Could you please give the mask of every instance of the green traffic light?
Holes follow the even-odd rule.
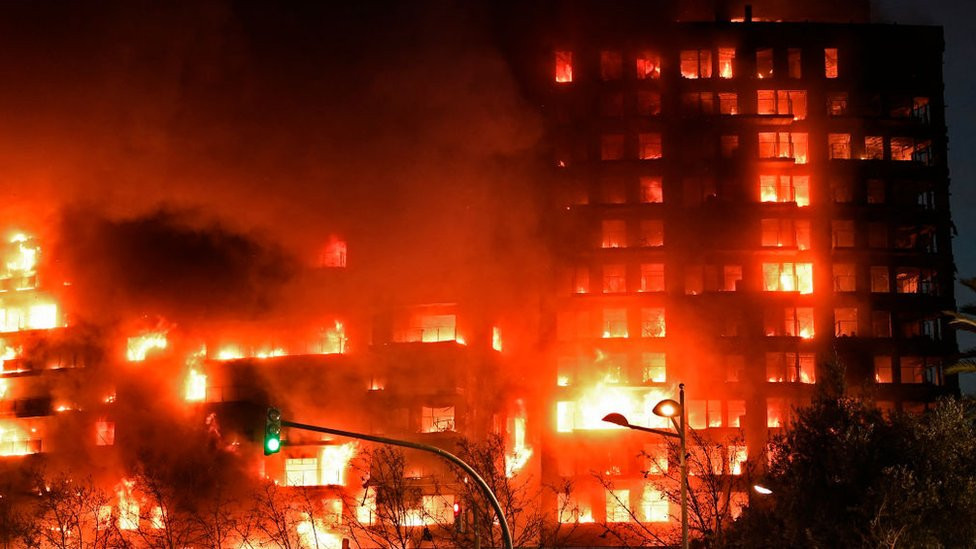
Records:
[[[264,455],[270,455],[276,453],[280,450],[281,444],[281,414],[279,410],[275,408],[269,408],[267,412],[265,428],[264,445]]]
[[[266,443],[266,447],[269,452],[277,452],[280,448],[280,440],[276,438],[269,438]]]

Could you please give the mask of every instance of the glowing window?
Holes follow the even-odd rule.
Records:
[[[457,339],[456,322],[456,316],[452,314],[443,315],[431,314],[411,314],[407,324],[399,326],[394,335],[394,342],[430,342],[453,341]]]
[[[639,158],[643,160],[654,159],[660,159],[662,156],[662,145],[661,134],[657,133],[641,133],[639,136]]]
[[[431,407],[423,406],[421,410],[421,432],[425,433],[446,432],[455,430],[455,406],[439,407]]]
[[[644,444],[642,455],[644,459],[644,467],[646,475],[662,475],[667,473],[669,464],[668,461],[668,446],[665,444]]]
[[[791,337],[800,337],[808,340],[814,336],[814,318],[813,309],[808,307],[801,307],[799,308],[789,307],[784,310],[784,335]]]
[[[647,337],[654,338],[665,337],[666,333],[665,316],[665,310],[662,308],[641,308],[641,337]]]
[[[662,383],[666,381],[666,354],[657,352],[641,352],[642,370],[642,383]]]
[[[808,206],[810,202],[809,191],[809,176],[769,175],[760,175],[760,201],[765,202],[794,202],[799,206]]]
[[[640,199],[642,203],[663,203],[663,187],[662,178],[658,176],[644,176],[639,179],[640,187]]]
[[[882,160],[884,157],[884,145],[882,136],[865,136],[864,141],[864,152],[861,158],[867,160]]]
[[[711,51],[706,49],[699,49],[697,50],[682,50],[680,53],[680,64],[681,76],[687,79],[710,78],[712,75],[712,70]]]
[[[763,263],[764,291],[797,292],[803,294],[809,294],[813,292],[812,263]]]
[[[649,79],[656,79],[660,77],[661,67],[660,56],[655,53],[646,51],[638,54],[636,58],[636,76],[638,80]]]
[[[720,114],[729,115],[734,115],[738,113],[738,109],[737,94],[729,92],[729,93],[718,93],[719,103],[719,110]]]
[[[835,48],[824,48],[825,77],[829,79],[838,78],[838,50]]]
[[[606,520],[611,523],[616,522],[628,522],[630,519],[629,505],[630,491],[625,489],[606,490]]]
[[[870,266],[871,286],[871,293],[890,293],[889,271],[888,267],[884,266]]]
[[[626,235],[626,223],[622,220],[602,220],[602,242],[601,246],[604,248],[616,248],[625,247],[627,242]]]
[[[798,90],[757,90],[757,114],[764,115],[790,115],[796,120],[806,119],[807,113],[807,95],[806,91]]]
[[[325,247],[320,257],[320,266],[327,268],[346,268],[347,246],[346,242],[333,236]]]
[[[716,428],[722,426],[722,401],[718,400],[689,400],[687,403],[688,425],[695,429]]]
[[[703,291],[704,286],[703,281],[703,270],[701,265],[685,266],[684,277],[684,283],[685,293],[688,295],[700,295]]]
[[[917,268],[897,267],[895,271],[895,288],[896,293],[909,294],[916,294],[921,293],[920,288],[920,270]]]
[[[809,220],[796,220],[789,218],[767,218],[761,220],[762,237],[760,245],[768,247],[793,247],[803,250],[810,249],[810,225]]]
[[[875,378],[876,383],[893,383],[893,374],[892,357],[880,355],[873,357]]]
[[[745,400],[730,400],[727,402],[728,412],[728,427],[735,428],[740,428],[743,422],[742,419],[746,414]]]
[[[115,437],[115,423],[110,421],[100,420],[95,423],[95,429],[96,433],[95,442],[96,446],[110,446],[114,445]]]
[[[777,428],[785,426],[787,410],[785,400],[780,398],[767,398],[767,428]]]
[[[911,115],[912,120],[926,124],[930,122],[930,105],[929,98],[925,97],[914,97]]]
[[[725,372],[726,382],[738,382],[743,379],[745,368],[745,358],[741,355],[723,355],[722,360]]]
[[[855,225],[853,220],[834,220],[831,222],[832,232],[832,244],[834,248],[849,248],[855,246]]]
[[[589,269],[586,267],[579,267],[573,270],[573,277],[571,282],[572,288],[572,292],[583,294],[589,292]]]
[[[616,264],[614,265],[605,265],[603,268],[603,293],[615,293],[626,292],[626,270],[624,265]]]
[[[664,245],[664,226],[662,220],[642,220],[640,223],[640,235],[639,242],[641,247],[656,247]]]
[[[729,445],[726,449],[728,460],[728,472],[733,475],[741,475],[743,471],[743,467],[747,460],[747,447],[743,445]]]
[[[920,384],[925,382],[925,375],[926,367],[924,358],[918,357],[903,356],[899,358],[900,372],[900,382],[904,384]]]
[[[637,91],[637,114],[643,116],[656,116],[661,114],[661,98],[660,93],[652,91],[642,90]]]
[[[743,280],[742,265],[723,265],[723,277],[720,291],[732,292],[737,291],[739,283]]]
[[[617,134],[601,135],[601,160],[608,161],[624,159],[625,149],[625,139],[623,135]]]
[[[802,78],[802,57],[801,50],[797,48],[788,48],[788,76],[792,79],[798,79]]]
[[[773,75],[773,50],[770,48],[756,49],[756,74],[757,78],[762,79],[771,78]]]
[[[571,432],[574,430],[575,422],[575,403],[571,401],[560,401],[556,403],[556,426],[557,432]]]
[[[734,75],[735,48],[718,48],[718,63],[719,77],[725,79],[731,79]]]
[[[319,470],[317,457],[309,458],[290,458],[285,460],[285,486],[315,486],[319,484],[318,473]]]
[[[555,81],[558,83],[569,83],[573,81],[573,55],[571,51],[555,51]]]
[[[857,317],[857,308],[836,308],[834,311],[835,336],[840,337],[852,337],[857,335],[858,322]]]
[[[623,65],[621,52],[617,51],[603,50],[600,54],[600,59],[601,79],[605,81],[614,80],[619,80],[622,76]]]
[[[664,264],[658,263],[650,263],[646,264],[641,264],[641,282],[640,291],[645,292],[661,292],[665,290],[664,268]]]
[[[848,102],[848,94],[845,92],[837,92],[827,94],[827,111],[830,116],[842,116],[847,114]]]
[[[854,264],[834,264],[832,268],[833,272],[833,288],[835,292],[851,292],[856,291],[856,272]]]
[[[723,135],[720,138],[721,152],[722,158],[732,158],[739,147],[739,135]]]
[[[641,511],[643,522],[668,522],[669,518],[669,504],[666,494],[650,484],[645,484],[643,488],[641,500]]]
[[[890,141],[891,159],[897,161],[912,161],[915,150],[915,143],[913,138],[907,137],[892,137]]]
[[[807,162],[808,142],[808,135],[804,133],[776,132],[761,132],[758,134],[759,146],[759,154],[760,158],[792,158],[797,164],[803,164]]]
[[[850,134],[828,134],[829,159],[851,159],[851,138]]]
[[[626,309],[604,309],[603,314],[603,330],[602,337],[607,338],[624,338],[628,337],[627,319],[627,313]]]

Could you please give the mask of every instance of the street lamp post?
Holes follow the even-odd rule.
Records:
[[[653,408],[653,413],[661,417],[666,417],[670,419],[676,431],[657,429],[630,424],[626,417],[618,413],[610,413],[603,418],[604,421],[635,430],[642,431],[679,439],[680,449],[679,459],[681,483],[680,495],[682,536],[682,549],[688,549],[689,545],[687,489],[688,481],[688,474],[686,440],[686,431],[687,415],[685,405],[684,383],[679,385],[679,402],[670,399],[662,400]],[[678,415],[678,421],[674,417]]]

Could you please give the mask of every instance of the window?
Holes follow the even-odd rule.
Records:
[[[323,267],[330,268],[346,268],[347,245],[345,241],[333,236],[328,243],[320,256],[319,264]]]
[[[760,175],[760,202],[794,202],[799,206],[808,206],[810,202],[809,191],[809,176],[771,175]]]
[[[630,491],[626,489],[615,489],[611,490],[606,490],[606,520],[608,523],[619,522],[628,522],[630,519],[629,505]]]
[[[807,162],[808,140],[806,133],[775,132],[759,132],[759,154],[760,158],[792,158],[797,164],[803,164]]]
[[[575,403],[571,401],[558,401],[556,404],[556,428],[557,432],[572,432],[575,427]]]
[[[441,314],[415,313],[399,322],[394,333],[394,342],[430,342],[453,341],[457,339],[456,322],[456,314]]]
[[[555,81],[558,83],[569,83],[573,81],[573,68],[572,59],[573,55],[571,51],[555,51]]]
[[[807,114],[807,92],[802,90],[757,90],[757,114],[762,115],[791,115],[796,120],[801,120],[806,118]]]
[[[781,398],[767,398],[767,428],[777,428],[785,426],[787,419],[788,409],[785,400]]]
[[[926,370],[924,357],[908,357],[902,356],[899,361],[900,365],[901,384],[917,384],[924,383]]]
[[[726,382],[738,382],[743,380],[745,376],[745,357],[741,355],[723,355],[724,367],[726,375]]]
[[[885,293],[890,292],[889,274],[888,267],[884,266],[870,266],[871,288],[871,293]]]
[[[792,79],[798,79],[802,78],[802,61],[801,50],[798,48],[788,48],[788,76]]]
[[[799,337],[805,339],[810,339],[815,335],[814,326],[813,309],[808,307],[803,307],[799,308],[789,307],[784,310],[784,330],[783,335],[790,337]]]
[[[715,109],[714,107],[715,99],[713,92],[686,92],[681,95],[682,107],[684,112],[692,114],[713,114]]]
[[[773,50],[770,48],[756,49],[756,64],[757,78],[762,79],[771,78],[773,75]]]
[[[606,371],[603,379],[604,383],[613,384],[625,383],[627,380],[627,355],[618,353],[610,353],[602,356],[602,358],[597,359],[597,365],[602,367]]]
[[[825,77],[829,79],[833,79],[838,77],[838,50],[835,48],[825,48],[824,52],[825,72]]]
[[[600,54],[600,59],[601,79],[605,81],[614,80],[619,80],[622,76],[622,56],[619,51],[603,50]]]
[[[625,143],[624,135],[618,134],[601,135],[601,160],[607,161],[612,160],[622,160],[624,157]]]
[[[926,97],[914,97],[911,115],[911,119],[917,122],[928,124],[930,121],[930,110],[929,99]]]
[[[667,473],[669,465],[668,460],[668,446],[665,444],[645,444],[641,456],[643,459],[643,469],[642,473],[646,476],[659,475],[663,475]]]
[[[888,228],[886,224],[882,222],[870,222],[868,225],[868,246],[871,248],[883,249],[888,247]]]
[[[714,178],[710,177],[685,177],[682,182],[684,204],[687,206],[696,206],[708,201],[718,198],[718,190]]]
[[[891,159],[897,161],[912,161],[919,162],[926,165],[931,165],[933,159],[929,141],[916,141],[910,137],[892,137],[890,141],[891,155]]]
[[[641,133],[639,136],[639,158],[643,160],[652,159],[660,159],[662,156],[662,149],[661,134],[657,133]]]
[[[659,338],[666,336],[665,311],[663,308],[641,308],[641,337]]]
[[[660,60],[660,56],[655,53],[646,51],[638,54],[636,60],[636,76],[638,80],[651,79],[656,79],[660,77],[661,67]]]
[[[723,135],[720,138],[721,152],[722,158],[732,158],[739,147],[739,135]]]
[[[640,178],[639,182],[640,186],[640,199],[642,203],[663,203],[663,187],[662,178],[658,176],[645,176]]]
[[[730,400],[727,402],[728,410],[728,417],[727,426],[733,428],[738,428],[742,427],[742,418],[744,418],[746,414],[745,400]]]
[[[661,292],[665,290],[664,268],[664,264],[658,263],[641,264],[641,282],[640,291],[645,292]]]
[[[453,431],[455,430],[455,406],[439,407],[431,407],[423,406],[421,410],[421,432],[426,433]]]
[[[589,268],[585,267],[578,267],[573,270],[572,291],[581,294],[589,293]]]
[[[874,365],[875,379],[876,383],[893,383],[893,375],[892,356],[874,356]]]
[[[318,458],[310,457],[312,458],[294,458],[285,460],[285,486],[315,486],[319,484],[318,475]]]
[[[626,182],[621,179],[608,177],[602,180],[600,186],[602,203],[607,204],[622,204],[626,202],[627,194],[625,186]]]
[[[857,335],[857,308],[838,308],[834,310],[835,336],[840,337],[852,337]]]
[[[830,182],[832,201],[839,204],[853,202],[853,185],[850,180],[842,178],[840,179],[834,179]]]
[[[865,160],[883,160],[884,156],[884,145],[882,136],[865,136],[864,140],[864,153],[861,158]]]
[[[682,50],[680,53],[680,68],[682,77],[687,79],[710,78],[712,75],[711,51],[707,49],[700,49],[696,50]]]
[[[666,381],[666,359],[664,353],[652,352],[641,352],[642,368],[642,383],[662,383]]]
[[[737,291],[739,283],[743,277],[741,265],[723,265],[723,278],[722,285],[720,289],[722,291],[729,291],[727,292]]]
[[[734,75],[735,48],[718,48],[718,65],[719,77],[725,79],[731,79]]]
[[[628,337],[627,319],[627,313],[626,309],[604,309],[603,314],[603,327],[602,338],[624,338]]]
[[[663,221],[659,220],[642,220],[640,223],[640,246],[647,247],[656,247],[664,245],[664,228]]]
[[[761,245],[767,247],[795,247],[801,250],[810,249],[810,220],[796,220],[788,218],[761,219],[762,236]]]
[[[603,268],[603,293],[615,293],[626,292],[626,277],[624,265],[605,265]]]
[[[802,294],[808,294],[813,293],[812,263],[763,263],[764,291],[789,292],[798,292]]]
[[[816,382],[815,361],[815,353],[809,353],[778,352],[779,353],[766,353],[766,367],[767,381],[772,382],[799,383],[812,384]]]
[[[700,295],[703,291],[703,271],[701,265],[685,266],[684,281],[685,294],[690,295]]]
[[[834,248],[849,248],[855,246],[855,226],[853,220],[832,220],[832,244]]]
[[[851,138],[850,134],[828,134],[829,159],[851,159],[851,152],[850,148]]]
[[[719,101],[719,110],[720,114],[729,115],[734,115],[738,113],[737,104],[737,94],[729,92],[730,93],[718,93]]]
[[[641,90],[637,92],[637,114],[643,116],[655,116],[661,114],[661,98],[660,93],[651,91]]]
[[[641,503],[641,513],[644,522],[668,522],[669,518],[669,503],[666,494],[650,484],[645,484],[643,488]]]
[[[602,248],[617,248],[626,246],[626,225],[624,220],[602,220]]]
[[[867,204],[883,204],[885,201],[885,183],[883,180],[875,179],[869,179],[867,182]]]
[[[568,357],[564,356],[557,359],[557,385],[562,387],[569,386],[576,375],[577,369],[577,360],[576,356],[572,356]]]
[[[887,311],[872,311],[872,333],[875,338],[889,338],[892,336],[891,325],[891,314]]]
[[[848,94],[844,92],[827,93],[827,111],[830,116],[842,116],[847,114],[848,104]]]
[[[98,420],[95,424],[95,444],[98,446],[110,446],[114,445],[115,437],[115,423],[107,420]]]
[[[856,291],[856,273],[854,264],[833,264],[833,287],[835,292],[851,292]]]

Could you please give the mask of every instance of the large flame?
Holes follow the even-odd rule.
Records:
[[[116,493],[118,501],[117,506],[118,510],[117,525],[120,530],[136,530],[139,526],[139,505],[132,494],[132,490],[134,486],[134,481],[127,479],[122,479],[117,488]]]
[[[357,449],[356,443],[347,443],[340,445],[326,446],[322,449],[320,464],[320,480],[323,485],[345,485],[345,474],[350,460],[356,455]]]
[[[168,344],[166,332],[149,332],[140,335],[128,338],[127,343],[127,351],[126,356],[128,361],[133,362],[137,362],[144,361],[149,353],[154,350],[162,350],[167,348]]]

